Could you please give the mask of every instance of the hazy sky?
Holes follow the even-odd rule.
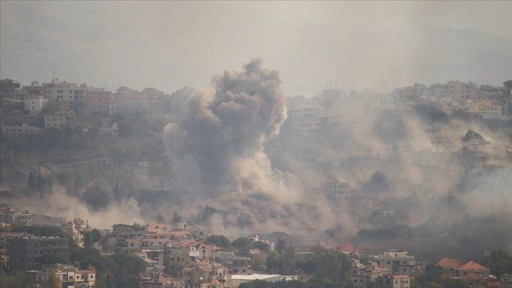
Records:
[[[284,82],[284,89],[291,94],[312,94],[325,87],[328,81],[345,90],[366,88],[384,90],[416,81],[430,82],[454,79],[496,83],[502,83],[504,79],[496,79],[495,75],[512,74],[511,50],[512,36],[512,2],[469,1],[439,2],[398,1],[394,2],[325,2],[313,1],[278,2],[214,1],[203,2],[125,1],[119,2],[1,1],[1,65],[0,76],[20,80],[24,85],[33,80],[47,82],[54,76],[67,81],[84,82],[98,86],[105,86],[112,90],[122,85],[137,89],[152,87],[171,92],[185,85],[200,87],[208,86],[212,76],[225,70],[240,67],[254,57],[262,58],[265,66],[278,70]],[[488,33],[456,34],[456,38],[425,28],[470,30]]]

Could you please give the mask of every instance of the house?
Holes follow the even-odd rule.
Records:
[[[81,270],[73,266],[69,265],[57,264],[51,265],[42,265],[41,270],[32,270],[27,273],[32,276],[34,281],[41,283],[47,283],[50,276],[54,271],[58,279],[61,280],[62,287],[94,287],[96,279],[96,274],[95,270]]]
[[[373,287],[378,288],[410,288],[411,286],[411,277],[408,275],[380,275],[382,276],[378,276]]]
[[[457,274],[457,269],[462,266],[462,264],[459,260],[447,257],[444,257],[435,264],[440,267],[443,268],[444,274],[446,274],[452,276],[456,276]]]
[[[486,287],[490,271],[489,269],[473,261],[469,261],[460,267],[456,268],[457,276],[463,280],[466,287]]]
[[[500,277],[500,283],[502,288],[512,288],[512,274],[502,274]]]
[[[461,277],[465,278],[464,277],[472,275],[477,275],[482,278],[486,278],[489,276],[490,270],[487,268],[479,264],[474,261],[469,261],[460,267],[456,268],[457,274],[457,276]]]

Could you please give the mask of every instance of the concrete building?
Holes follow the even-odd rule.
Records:
[[[92,113],[108,113],[109,111],[109,105],[111,104],[112,98],[112,93],[109,91],[89,91],[87,94],[87,112]]]
[[[79,106],[84,107],[87,105],[87,96],[89,92],[101,92],[105,89],[90,87],[84,83],[80,85],[71,82],[61,81],[57,79],[54,79],[49,83],[42,84],[45,88],[45,95],[47,99],[51,101],[62,102],[66,102],[68,103],[73,102],[78,104]]]
[[[456,80],[455,81],[451,80],[446,84],[449,97],[454,101],[465,101],[476,98],[477,92],[476,86],[475,84],[470,82],[466,83]]]
[[[75,123],[75,112],[71,110],[59,110],[61,111],[57,111],[55,114],[49,115],[45,115],[44,118],[44,122],[45,128],[55,128],[62,129],[68,127],[74,127]]]
[[[41,113],[48,102],[48,101],[44,96],[36,95],[26,95],[24,99],[23,100],[23,104],[24,110],[32,115],[35,115]]]
[[[81,270],[73,266],[69,265],[57,264],[52,265],[43,265],[40,270],[34,270],[28,271],[28,274],[32,275],[33,279],[38,283],[47,283],[48,280],[53,271],[55,271],[57,278],[62,282],[62,288],[94,287],[96,279],[96,274],[95,270]]]
[[[21,226],[33,226],[34,220],[34,215],[31,213],[27,211],[22,211],[24,212],[17,213],[14,218],[13,224]]]
[[[344,199],[348,198],[351,194],[352,191],[349,183],[339,181],[336,177],[332,176],[330,176],[328,180],[328,195],[331,197],[335,199]]]
[[[1,125],[1,133],[4,135],[22,135],[37,134],[42,132],[42,129],[37,127],[31,126],[25,123],[24,122],[21,126],[11,125]]]
[[[413,256],[408,255],[407,251],[395,249],[391,249],[391,250],[384,252],[383,255],[379,255],[374,257],[374,261],[382,268],[389,268],[392,274],[396,274],[411,275],[414,271],[416,265],[416,261]]]
[[[9,241],[10,239],[19,238],[27,235],[25,234],[27,233],[17,232],[0,232],[0,259],[1,257],[0,264],[0,269],[4,269],[7,267],[8,261]]]
[[[378,276],[374,286],[376,288],[410,288],[411,286],[411,277],[408,275],[380,275],[382,276]]]
[[[39,260],[41,256],[52,254],[67,255],[69,252],[69,242],[68,238],[24,236],[19,238],[14,238],[9,240],[9,249],[8,253],[9,259],[8,265],[11,269],[24,270],[32,269],[39,266]]]
[[[112,122],[112,120],[108,118],[105,118],[101,120],[101,125],[99,128],[99,135],[102,136],[106,136],[114,138],[118,138],[118,126],[116,122]]]
[[[512,275],[510,274],[502,274],[500,277],[500,283],[502,288],[512,288]]]

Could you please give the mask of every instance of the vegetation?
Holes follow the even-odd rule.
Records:
[[[482,264],[490,269],[492,275],[499,277],[503,274],[512,274],[512,256],[507,252],[503,250],[499,250],[497,251],[493,251],[487,256],[482,260]]]
[[[206,240],[206,242],[222,247],[226,249],[229,249],[231,245],[229,239],[226,237],[222,235],[211,235],[213,236],[209,236]]]
[[[414,282],[414,287],[425,288],[443,287],[450,288],[465,288],[464,282],[460,279],[452,279],[448,276],[443,274],[443,268],[439,266],[431,264],[427,266],[424,274],[415,277]]]

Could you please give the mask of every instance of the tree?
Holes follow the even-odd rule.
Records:
[[[117,287],[130,288],[136,288],[140,287],[139,278],[140,274],[145,271],[146,267],[146,262],[141,258],[137,256],[121,253],[110,256],[110,259],[114,260],[117,265],[117,268],[114,273],[114,282]]]
[[[482,264],[490,269],[491,273],[499,278],[503,274],[512,273],[512,256],[507,251],[501,250],[493,251],[487,256],[482,260]]]
[[[277,240],[276,247],[275,246],[276,250],[281,255],[286,248],[288,244],[287,239],[285,238],[280,238]]]
[[[61,280],[57,277],[56,271],[53,269],[52,269],[49,276],[47,283],[47,287],[50,288],[62,288],[62,284]]]
[[[318,246],[313,249],[314,255],[312,259],[304,263],[301,263],[297,266],[306,273],[311,274],[320,279],[326,281],[336,283],[343,283],[347,281],[350,273],[350,265],[348,257],[341,252],[335,251]]]
[[[42,264],[69,264],[69,258],[61,254],[48,254],[41,256],[39,259],[39,263]]]
[[[226,249],[229,249],[230,245],[230,242],[228,238],[222,235],[213,235],[211,236],[210,236],[205,240],[209,243],[214,244],[220,247],[222,247]]]
[[[248,249],[250,248],[253,241],[253,240],[250,239],[246,237],[239,237],[231,243],[231,246],[235,248],[240,250],[244,249]]]
[[[262,251],[268,251],[269,249],[269,245],[267,243],[260,241],[256,241],[252,243],[253,247],[258,249]]]

